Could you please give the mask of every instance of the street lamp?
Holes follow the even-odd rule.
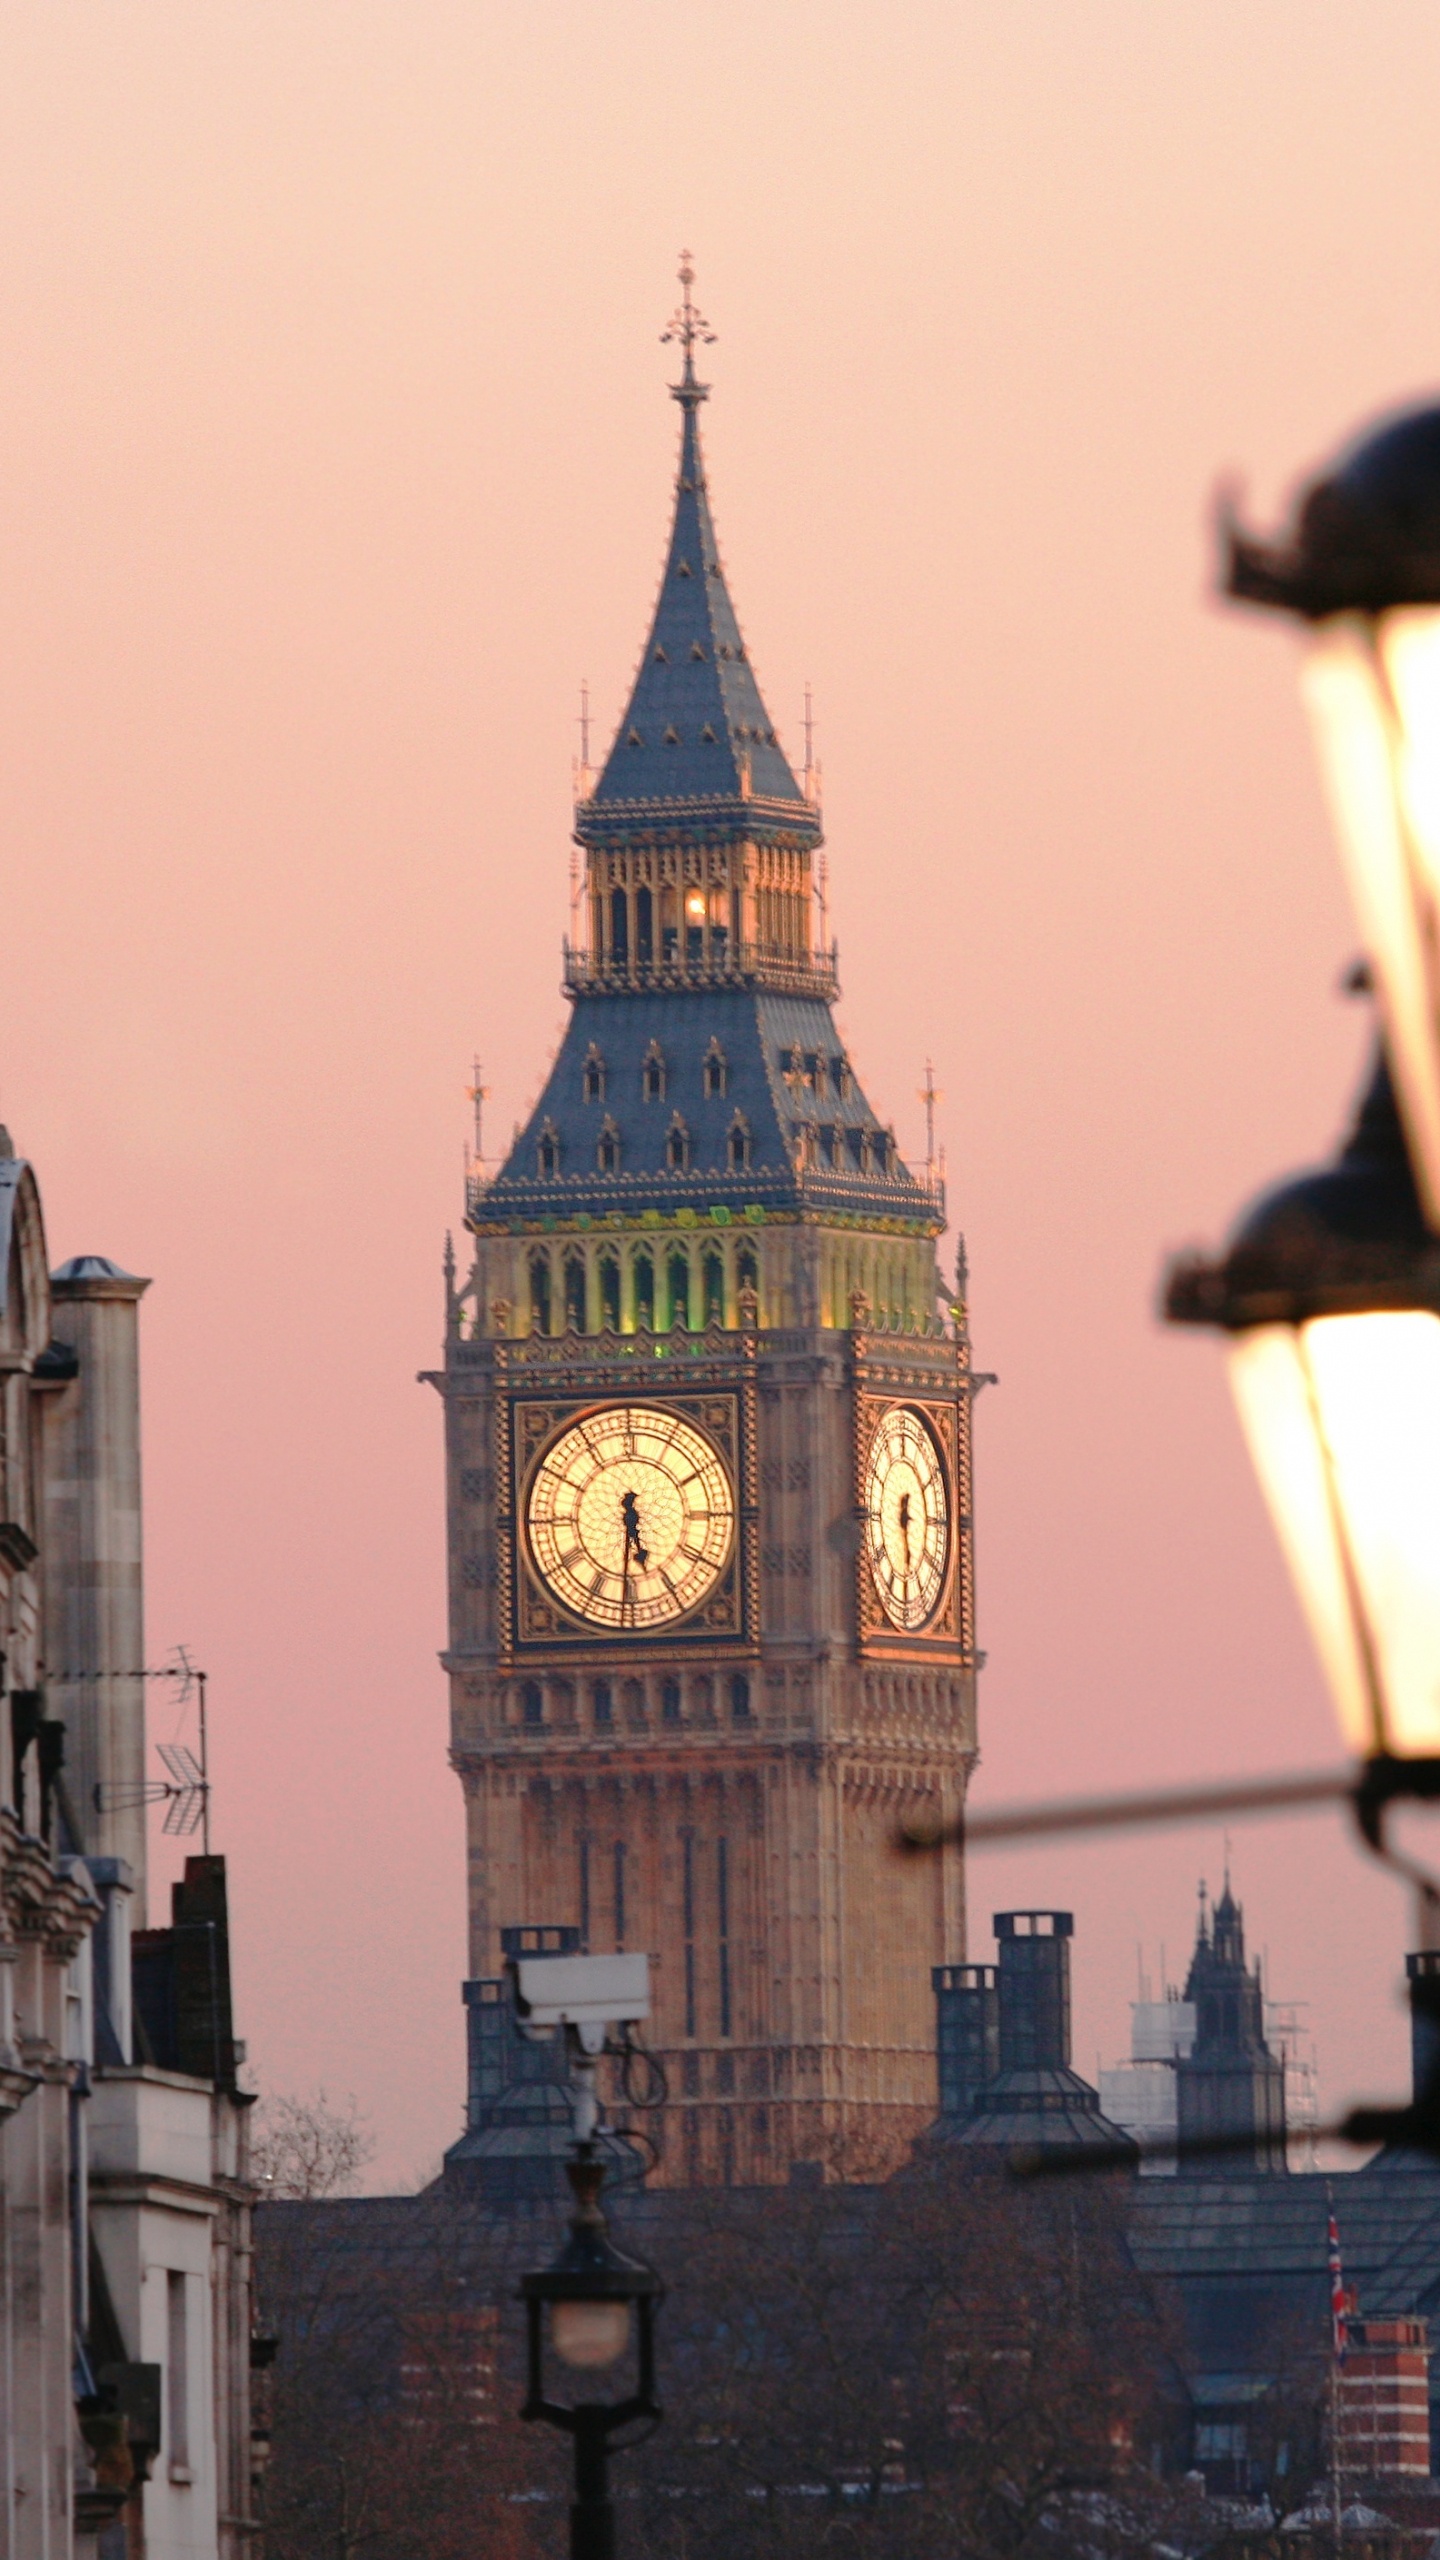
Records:
[[[1222,1260],[1183,1257],[1167,1271],[1163,1311],[1172,1322],[1216,1327],[1228,1337],[1232,1383],[1249,1447],[1331,1687],[1345,1737],[1366,1764],[1356,1803],[1366,1835],[1378,1848],[1383,1807],[1396,1796],[1440,1794],[1440,1238],[1426,1225],[1383,1054],[1335,1161],[1270,1191],[1244,1215]]]
[[[654,2320],[663,2289],[654,2269],[614,2248],[598,2201],[605,2167],[584,2142],[566,2168],[575,2203],[569,2239],[549,2268],[523,2276],[519,2289],[527,2310],[527,2396],[520,2415],[525,2420],[543,2420],[574,2438],[575,2495],[571,2510],[570,2560],[615,2560],[615,2519],[607,2483],[611,2435],[632,2420],[662,2416],[655,2394]],[[619,2402],[567,2405],[550,2401],[545,2392],[545,2332],[547,2307],[551,2348],[558,2359],[580,2374],[596,2374],[615,2366],[630,2344],[632,2321],[636,2332],[636,2389]]]
[[[1440,406],[1393,417],[1350,447],[1332,468],[1303,492],[1292,531],[1278,543],[1259,542],[1226,516],[1224,586],[1238,600],[1291,612],[1311,627],[1303,681],[1352,900],[1379,996],[1400,1109],[1409,1135],[1419,1192],[1430,1225],[1440,1231]]]

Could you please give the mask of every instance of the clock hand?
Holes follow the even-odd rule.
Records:
[[[910,1521],[910,1494],[906,1492],[900,1495],[898,1519],[904,1538],[905,1559],[908,1576],[911,1559]]]
[[[642,1570],[648,1565],[648,1551],[641,1541],[637,1499],[634,1489],[628,1489],[622,1494],[620,1505],[624,1529],[626,1559],[632,1551]]]

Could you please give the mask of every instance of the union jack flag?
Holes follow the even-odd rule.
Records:
[[[1348,2346],[1347,2299],[1344,2286],[1339,2238],[1335,2216],[1332,2209],[1328,2218],[1328,2260],[1332,2330],[1332,2350],[1337,2367],[1345,2364]]]

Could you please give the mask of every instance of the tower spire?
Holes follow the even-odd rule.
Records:
[[[732,836],[753,834],[758,812],[812,849],[821,839],[820,821],[790,767],[759,689],[725,579],[708,493],[697,413],[710,388],[696,377],[695,352],[716,338],[693,299],[694,270],[687,250],[680,264],[681,300],[661,341],[681,349],[681,379],[670,387],[683,412],[670,538],[650,630],[627,704],[595,789],[577,809],[576,833],[584,845],[613,844],[643,810],[643,824],[652,826],[658,806],[683,804],[689,824],[703,817]]]

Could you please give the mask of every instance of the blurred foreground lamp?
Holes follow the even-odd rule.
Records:
[[[521,2414],[525,2420],[543,2420],[572,2435],[575,2445],[575,2497],[571,2512],[571,2560],[614,2560],[614,2512],[608,2489],[609,2438],[620,2428],[637,2419],[660,2419],[655,2393],[654,2320],[662,2289],[654,2269],[618,2250],[610,2240],[599,2202],[604,2166],[584,2144],[566,2167],[576,2205],[567,2242],[549,2268],[523,2276],[520,2286],[528,2323],[527,2396]],[[544,2393],[546,2311],[554,2355],[575,2373],[590,2376],[610,2370],[626,2352],[635,2331],[636,2389],[619,2401],[570,2405],[554,2403]]]
[[[1224,587],[1239,600],[1290,612],[1310,626],[1304,684],[1359,930],[1380,1000],[1398,1101],[1409,1137],[1421,1200],[1430,1226],[1440,1231],[1440,406],[1394,417],[1356,443],[1303,493],[1291,533],[1275,545],[1257,541],[1226,515]]]
[[[1380,1808],[1391,1796],[1440,1790],[1440,1239],[1426,1225],[1383,1057],[1336,1161],[1269,1192],[1243,1217],[1223,1260],[1179,1259],[1166,1274],[1164,1312],[1174,1322],[1218,1327],[1228,1337],[1232,1382],[1249,1446],[1332,1690],[1346,1740],[1368,1764],[1357,1807],[1376,1846]]]

